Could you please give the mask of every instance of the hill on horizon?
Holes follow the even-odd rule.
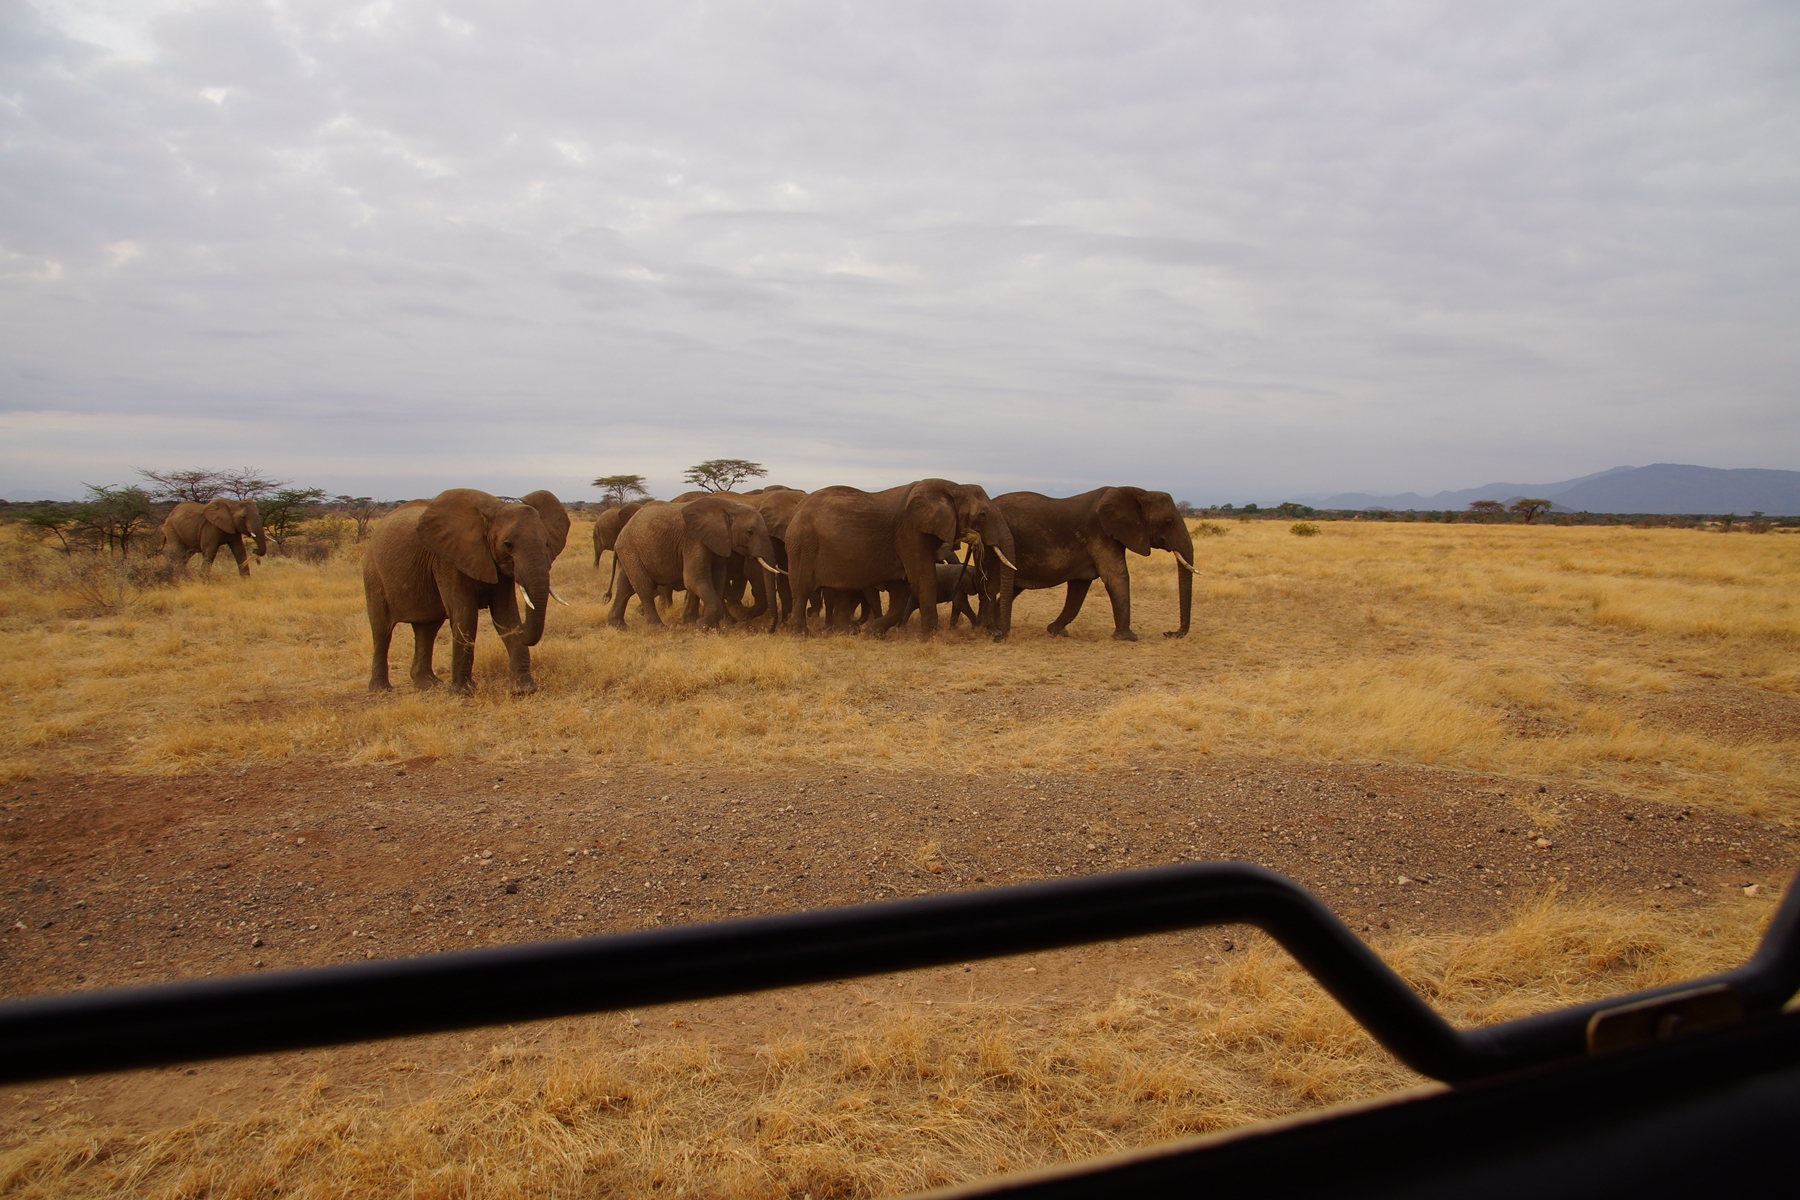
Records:
[[[1557,483],[1529,484],[1499,483],[1423,496],[1412,492],[1388,496],[1354,493],[1335,494],[1318,503],[1318,507],[1344,509],[1440,510],[1465,508],[1474,500],[1491,499],[1507,503],[1526,496],[1553,500],[1555,511],[1574,511],[1661,514],[1749,514],[1756,511],[1773,516],[1800,515],[1800,471],[1749,468],[1729,469],[1683,464],[1660,463],[1641,467],[1623,466]]]

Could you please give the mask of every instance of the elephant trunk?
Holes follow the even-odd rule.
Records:
[[[996,563],[992,572],[993,592],[996,604],[992,634],[996,641],[1005,638],[1010,631],[1014,598],[1017,554],[1010,530],[997,510],[990,509],[983,522],[982,539],[995,553]]]
[[[548,557],[541,552],[525,556],[516,556],[514,561],[515,581],[525,594],[526,610],[523,615],[523,633],[525,646],[536,646],[542,637],[550,595],[550,569]]]
[[[1177,557],[1177,572],[1179,615],[1179,630],[1169,632],[1168,636],[1184,637],[1188,634],[1190,627],[1194,570],[1194,552],[1192,538],[1183,521],[1179,528],[1179,544],[1168,547]]]
[[[249,504],[247,515],[247,523],[255,541],[255,554],[259,557],[266,557],[267,545],[264,529],[259,511],[254,501]]]

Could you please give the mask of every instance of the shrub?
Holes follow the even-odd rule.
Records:
[[[1299,537],[1310,537],[1318,535],[1321,531],[1318,525],[1307,522],[1296,522],[1290,528],[1290,533]]]
[[[1214,537],[1223,536],[1229,531],[1223,526],[1213,521],[1201,521],[1191,530],[1195,536],[1206,537]]]

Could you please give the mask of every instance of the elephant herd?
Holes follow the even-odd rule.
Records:
[[[1168,493],[1115,486],[1061,499],[1021,491],[990,498],[980,486],[928,479],[877,492],[836,485],[810,493],[775,485],[738,494],[704,492],[608,509],[594,523],[595,567],[610,549],[614,558],[607,624],[624,629],[628,600],[637,595],[646,624],[663,626],[656,602],[685,591],[684,618],[708,629],[766,618],[771,632],[784,625],[804,636],[814,615],[828,628],[867,628],[879,636],[919,613],[921,637],[932,636],[944,601],[999,641],[1010,631],[1014,597],[1023,590],[1066,586],[1066,603],[1047,631],[1062,636],[1097,578],[1112,602],[1115,639],[1134,641],[1126,552],[1170,551],[1176,559],[1180,626],[1164,636],[1185,637],[1191,620],[1193,552],[1190,532]],[[511,501],[470,489],[452,489],[431,500],[407,503],[376,526],[364,563],[365,594],[374,643],[370,690],[388,689],[388,653],[395,624],[410,623],[415,639],[410,678],[417,688],[434,687],[431,651],[444,622],[452,626],[452,689],[470,691],[477,615],[485,607],[508,651],[513,692],[534,692],[528,649],[541,639],[550,589],[550,565],[565,546],[571,522],[559,500],[545,490]]]

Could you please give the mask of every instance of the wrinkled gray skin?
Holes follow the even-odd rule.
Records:
[[[241,576],[248,577],[250,573],[244,541],[246,534],[254,538],[256,555],[260,558],[266,555],[266,541],[259,511],[254,501],[218,497],[204,504],[190,501],[177,504],[160,527],[164,551],[175,570],[185,571],[188,560],[197,552],[203,555],[203,574],[209,574],[221,546],[230,548]]]
[[[786,571],[788,555],[785,538],[792,516],[806,496],[807,492],[777,485],[745,493],[745,500],[756,508],[762,516],[773,546],[774,554],[768,561]],[[791,613],[795,603],[787,575],[776,574],[772,591],[766,602],[771,621],[769,630],[774,631]],[[762,615],[759,608],[746,614],[752,617]],[[765,602],[763,597],[758,597],[759,605]]]
[[[724,596],[730,559],[742,555],[750,571],[763,572],[756,559],[772,560],[774,550],[760,514],[750,504],[719,494],[708,494],[692,501],[648,504],[625,525],[614,547],[623,577],[616,588],[608,620],[608,625],[624,629],[626,604],[632,595],[638,594],[647,623],[653,627],[664,626],[654,602],[656,590],[663,587],[681,587],[699,600],[699,622],[704,629],[714,630],[725,616]]]
[[[452,631],[451,689],[465,695],[473,690],[472,671],[478,614],[487,609],[508,653],[513,694],[535,692],[528,649],[540,641],[550,597],[550,568],[565,545],[571,522],[559,500],[548,491],[536,491],[518,501],[505,501],[475,489],[450,489],[430,501],[412,501],[376,524],[364,560],[365,599],[374,642],[369,691],[388,690],[388,656],[394,625],[404,621],[414,628],[414,651],[410,677],[416,688],[428,689],[440,683],[431,666],[436,635],[447,619]],[[522,588],[529,602],[522,620],[516,588]]]
[[[1113,638],[1132,642],[1130,582],[1125,550],[1146,556],[1159,548],[1194,563],[1191,533],[1169,494],[1132,487],[1109,487],[1067,498],[1053,498],[1030,492],[1007,493],[995,498],[994,503],[1003,512],[1018,549],[1016,590],[1068,586],[1063,611],[1046,627],[1051,635],[1062,635],[1079,612],[1093,580],[1102,580],[1111,601],[1115,624]],[[1165,637],[1185,637],[1191,628],[1192,572],[1177,562],[1179,629],[1165,632]]]
[[[603,554],[614,549],[617,537],[622,528],[643,507],[638,502],[606,509],[596,518],[593,532],[594,552],[594,566],[598,568]],[[604,600],[610,600],[618,569],[617,559],[615,555]]]
[[[929,638],[937,628],[937,561],[941,548],[976,534],[1014,563],[1013,540],[1003,514],[980,486],[958,484],[942,479],[928,479],[874,493],[839,485],[810,493],[801,501],[789,525],[786,537],[793,595],[808,596],[815,587],[846,589],[858,592],[904,579],[919,602],[922,638]],[[992,576],[998,601],[988,628],[997,641],[1009,633],[1014,592],[1012,570],[996,561]],[[878,636],[895,622],[904,605],[893,604],[890,613],[869,626]],[[797,605],[789,623],[797,633],[806,633],[806,609]]]
[[[959,616],[966,616],[972,628],[979,624],[978,616],[968,598],[981,596],[980,579],[974,564],[950,563],[939,562],[935,568],[937,579],[937,598],[939,603],[950,602],[952,607],[948,626],[954,630]],[[902,612],[894,624],[904,626],[918,606],[916,598],[907,590]]]

